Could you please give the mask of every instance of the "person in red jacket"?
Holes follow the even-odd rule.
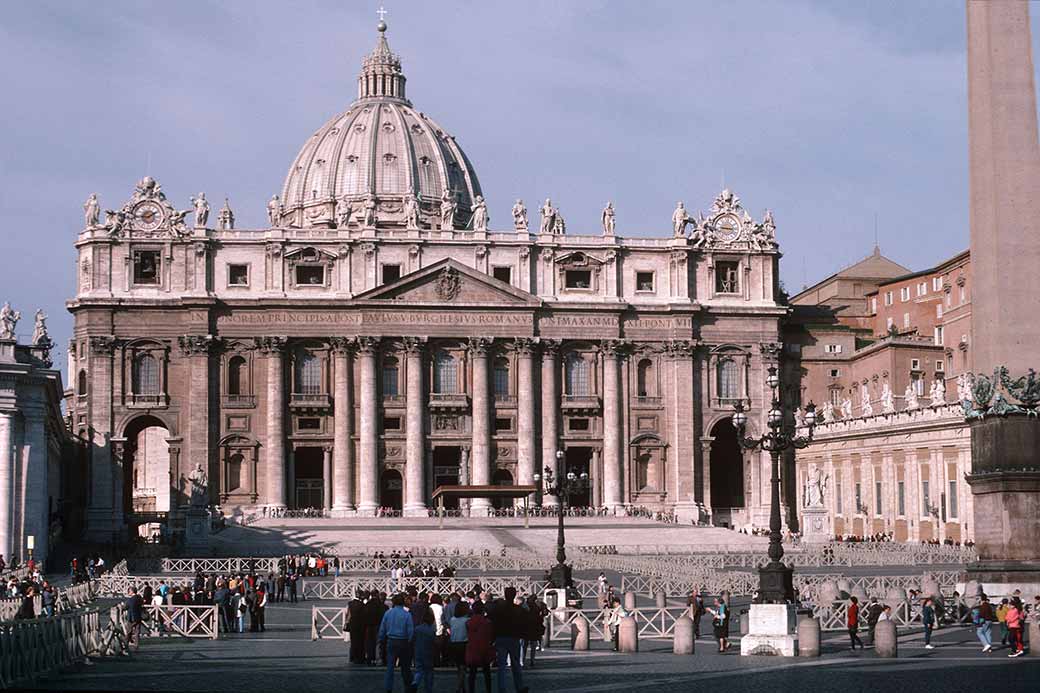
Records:
[[[478,600],[473,603],[471,616],[466,625],[468,639],[466,643],[465,658],[468,669],[468,687],[469,693],[475,693],[476,674],[478,669],[482,669],[486,693],[492,693],[490,664],[495,660],[496,652],[493,644],[494,640],[494,628],[492,622],[485,616],[485,606],[482,601]]]
[[[852,596],[847,611],[847,625],[851,643],[851,647],[854,651],[858,642],[861,650],[864,649],[864,645],[858,634],[859,605],[857,597]]]

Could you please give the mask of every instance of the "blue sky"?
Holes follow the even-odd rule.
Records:
[[[676,199],[705,210],[725,182],[757,217],[772,207],[783,253],[782,276],[789,290],[797,290],[872,251],[876,223],[883,253],[914,269],[925,267],[968,247],[965,12],[959,0],[591,2],[472,2],[387,2],[390,46],[402,56],[411,100],[455,135],[477,170],[490,206],[493,228],[507,225],[512,200],[554,198],[573,233],[598,232],[599,210],[613,199],[621,235],[666,235]],[[179,208],[201,189],[218,205],[227,193],[243,229],[265,222],[265,199],[279,190],[290,162],[308,136],[352,101],[360,60],[375,45],[376,2],[63,2],[6,3],[0,29],[0,234],[0,300],[9,300],[28,317],[42,305],[63,353],[71,322],[63,303],[74,291],[74,240],[82,223],[82,201],[93,191],[109,209],[121,204],[146,172],[156,177]],[[33,322],[27,317],[18,330],[28,338]]]

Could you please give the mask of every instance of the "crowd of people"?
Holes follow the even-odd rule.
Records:
[[[434,670],[439,666],[455,670],[456,691],[475,691],[478,674],[483,678],[485,691],[491,692],[492,665],[497,667],[498,689],[505,692],[510,674],[516,691],[525,693],[522,666],[533,667],[543,634],[547,607],[536,595],[519,595],[514,587],[506,587],[501,598],[493,595],[478,583],[465,594],[460,590],[445,595],[420,591],[413,586],[392,595],[376,591],[358,593],[348,605],[343,629],[349,633],[351,663],[358,666],[385,666],[384,690],[393,691],[395,673],[399,668],[406,691],[432,691]]]

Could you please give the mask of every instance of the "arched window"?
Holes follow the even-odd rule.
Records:
[[[643,359],[638,363],[637,370],[637,396],[642,397],[646,397],[651,396],[651,391],[654,385],[653,378],[653,362],[649,359]]]
[[[506,358],[500,357],[494,360],[493,380],[494,384],[494,395],[497,397],[508,397],[510,393],[509,378],[509,363]]]
[[[717,368],[717,385],[718,397],[723,400],[735,400],[740,398],[739,375],[739,370],[737,362],[731,358],[725,358],[719,361]]]
[[[394,397],[399,395],[399,371],[398,360],[394,357],[387,357],[383,360],[382,373],[382,377],[383,395]]]
[[[148,353],[142,353],[134,357],[132,368],[132,392],[137,395],[160,395],[159,364],[155,357]]]
[[[227,385],[227,394],[232,395],[239,395],[244,394],[246,383],[246,361],[244,357],[237,355],[231,358],[228,362]]]
[[[565,363],[565,383],[568,395],[577,396],[590,396],[589,368],[588,362],[578,353],[572,352],[567,357]]]
[[[85,370],[80,370],[78,374],[77,383],[77,394],[85,396],[87,393],[87,374]]]
[[[440,394],[453,394],[458,392],[457,383],[457,368],[456,359],[450,354],[444,352],[440,352],[435,356],[434,371],[434,392]]]
[[[295,392],[302,394],[321,394],[321,362],[316,355],[308,351],[303,351],[298,354],[295,365],[295,377],[296,387]]]

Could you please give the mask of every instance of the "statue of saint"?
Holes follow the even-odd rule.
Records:
[[[21,317],[21,313],[12,309],[9,302],[5,302],[2,308],[0,308],[0,339],[9,340],[14,340],[15,338],[17,324]]]
[[[557,208],[555,214],[552,232],[556,235],[564,235],[566,231],[564,218]]]
[[[208,504],[208,481],[206,473],[201,463],[197,463],[195,467],[188,476],[188,480],[191,482],[190,495],[190,504],[194,507],[202,507]]]
[[[484,232],[488,231],[489,216],[485,200],[481,195],[476,195],[474,206],[471,206],[473,231]]]
[[[945,397],[946,393],[945,388],[945,380],[940,376],[934,380],[930,390],[930,407],[937,407],[945,404]]]
[[[805,489],[805,507],[818,508],[824,507],[824,498],[826,487],[827,477],[821,473],[818,467],[814,463],[810,468]]]
[[[204,193],[200,192],[197,197],[190,198],[193,206],[195,215],[195,222],[194,226],[196,229],[205,228],[208,221],[208,216],[210,211],[210,207]]]
[[[450,190],[445,189],[442,194],[440,206],[441,226],[441,230],[454,230],[454,219],[458,204],[454,195]]]
[[[50,342],[46,324],[47,317],[41,309],[38,309],[35,314],[35,320],[34,331],[32,337],[32,345],[38,345],[45,344]]]
[[[557,214],[557,210],[552,205],[551,201],[548,197],[540,210],[541,216],[540,233],[545,234],[550,234],[554,232],[555,222]]]
[[[376,225],[377,217],[376,218],[377,203],[375,197],[372,193],[367,193],[365,199],[363,209],[363,216],[362,227],[373,227]]]
[[[612,201],[608,201],[607,206],[602,210],[601,221],[604,235],[613,237],[615,228],[615,211],[612,204]]]
[[[118,236],[121,232],[125,222],[126,217],[126,213],[121,210],[116,211],[112,210],[105,210],[106,218],[104,227],[108,232],[110,236]]]
[[[963,373],[957,377],[957,383],[958,401],[973,403],[973,397],[971,387],[971,378],[968,373]]]
[[[843,419],[848,419],[852,418],[853,411],[853,407],[851,398],[847,397],[842,400],[840,407],[840,412]]]
[[[794,418],[795,426],[796,430],[801,429],[806,427],[805,418],[804,412],[800,406],[796,408],[794,414]]]
[[[83,205],[85,216],[85,228],[90,229],[96,227],[99,223],[100,207],[96,193],[92,193]]]
[[[886,381],[883,385],[881,395],[882,413],[889,414],[894,413],[895,409],[894,402],[894,398],[889,383]]]
[[[417,198],[414,194],[408,193],[405,197],[403,205],[404,222],[407,229],[416,230],[420,228],[420,210]]]
[[[281,204],[280,206],[279,196],[277,194],[272,196],[267,205],[267,209],[270,226],[274,226],[278,225]]]
[[[835,413],[833,404],[830,401],[826,401],[821,411],[821,415],[822,423],[829,423],[835,421]]]
[[[522,199],[517,199],[517,200],[512,209],[512,215],[514,222],[514,227],[517,232],[526,232],[528,229],[528,216],[527,211]]]
[[[912,383],[908,384],[904,392],[905,406],[905,411],[910,411],[918,409],[920,405],[917,392]]]
[[[353,208],[347,196],[343,196],[339,200],[336,207],[337,215],[337,227],[345,229],[349,223],[353,212]]]
[[[865,417],[874,415],[873,409],[870,398],[869,387],[866,385],[862,385],[861,390],[861,416]]]
[[[673,227],[673,235],[677,238],[685,237],[685,228],[690,219],[684,207],[684,203],[679,201],[676,208],[673,213],[672,219]]]

